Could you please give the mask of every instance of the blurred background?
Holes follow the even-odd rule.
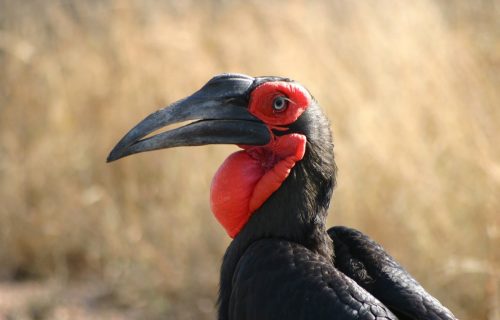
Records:
[[[213,75],[224,72],[287,76],[299,81],[313,93],[332,120],[339,176],[329,218],[329,225],[346,225],[360,229],[382,244],[433,294],[462,319],[500,320],[500,3],[494,0],[346,1],[137,1],[131,0],[79,1],[0,1],[0,319],[214,319],[220,261],[230,240],[210,212],[208,197],[211,177],[234,146],[215,146],[176,149],[143,154],[106,165],[106,155],[122,135],[147,114],[197,90]]]

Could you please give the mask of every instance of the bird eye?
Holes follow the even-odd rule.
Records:
[[[273,102],[273,109],[277,112],[281,112],[285,110],[287,108],[288,104],[288,100],[286,97],[282,96],[279,96],[275,98]]]

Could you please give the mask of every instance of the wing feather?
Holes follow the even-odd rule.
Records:
[[[451,312],[432,296],[393,258],[377,243],[359,231],[351,228],[337,226],[327,230],[333,241],[335,252],[335,267],[362,287],[392,310],[401,320],[409,319],[452,320],[456,319]]]
[[[397,319],[388,308],[362,288],[334,267],[332,261],[321,256],[298,244],[282,240],[272,239],[258,240],[250,246],[240,260],[234,274],[229,309],[229,318],[245,320],[287,319],[294,320],[314,320],[330,319],[341,320],[364,319],[377,320]]]

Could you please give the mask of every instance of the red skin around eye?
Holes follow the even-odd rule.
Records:
[[[272,141],[264,146],[240,146],[243,150],[234,153],[227,158],[218,170],[212,181],[210,202],[212,211],[218,220],[226,230],[230,237],[234,238],[241,230],[248,221],[253,213],[279,188],[297,162],[304,157],[306,145],[306,136],[295,133],[281,136],[273,136]],[[292,82],[266,82],[255,88],[250,97],[249,108],[250,113],[262,120],[269,128],[272,135],[272,130],[288,130],[282,126],[290,125],[303,113],[310,104],[311,98],[307,91],[300,86]],[[284,96],[289,100],[286,110],[275,111],[272,104],[277,96]]]
[[[293,123],[306,109],[310,103],[310,95],[301,86],[291,82],[266,82],[255,89],[251,94],[249,106],[249,111],[254,115],[266,123],[272,125],[287,125]],[[273,109],[273,103],[275,98],[280,95],[285,96],[290,100],[286,109],[282,111],[277,111]]]

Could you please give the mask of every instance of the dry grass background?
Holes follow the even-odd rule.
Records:
[[[107,153],[124,132],[150,112],[196,90],[214,74],[229,71],[260,75],[284,75],[298,80],[311,90],[332,119],[340,175],[330,215],[330,223],[353,226],[371,235],[403,263],[425,286],[462,319],[499,319],[500,220],[500,5],[496,0],[460,1],[221,1],[197,2],[112,0],[106,1],[0,1],[0,274],[4,281],[30,279],[39,285],[58,288],[29,301],[29,312],[3,308],[6,319],[76,319],[70,312],[55,312],[75,283],[87,283],[81,292],[96,291],[86,309],[113,308],[121,318],[213,319],[220,261],[229,240],[208,210],[208,189],[213,172],[234,147],[215,146],[177,149],[131,157],[109,165],[105,163]],[[79,314],[81,318],[96,318],[100,316]]]

